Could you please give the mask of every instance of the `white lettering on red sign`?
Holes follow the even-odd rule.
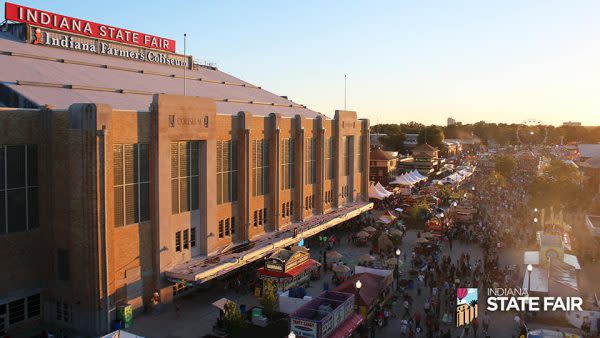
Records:
[[[126,44],[172,52],[175,52],[175,41],[173,40],[106,25],[75,18],[6,2],[5,5],[5,19],[20,22],[51,29],[64,31],[117,42]]]

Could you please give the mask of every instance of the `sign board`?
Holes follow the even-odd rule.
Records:
[[[268,262],[265,266],[266,269],[268,270],[279,271],[283,271],[283,266],[279,264],[269,263]]]
[[[5,20],[20,22],[49,29],[61,31],[114,42],[146,48],[175,53],[175,40],[147,34],[88,21],[28,7],[7,2],[5,4]]]
[[[28,28],[29,43],[38,45],[66,49],[97,54],[112,56],[131,60],[148,62],[173,66],[190,68],[191,62],[191,57],[130,45],[117,43],[106,40],[101,40],[93,38],[56,31],[29,25]],[[196,123],[199,124],[203,123],[203,120]]]
[[[311,338],[317,338],[317,323],[312,321],[305,320],[293,318],[291,318],[291,331],[295,332],[296,337]]]

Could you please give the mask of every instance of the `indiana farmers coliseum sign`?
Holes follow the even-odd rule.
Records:
[[[6,2],[5,7],[5,19],[27,24],[28,34],[28,42],[35,44],[113,56],[135,60],[189,68],[191,64],[191,57],[175,54],[175,41],[173,40],[74,18],[10,3]]]

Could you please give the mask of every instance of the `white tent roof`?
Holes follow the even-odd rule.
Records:
[[[388,191],[378,182],[375,186],[376,189],[382,193],[386,195],[386,197],[387,197],[394,194],[393,193]]]
[[[102,338],[145,338],[141,336],[140,336],[121,330],[117,330],[101,337]]]
[[[420,172],[415,169],[410,173],[416,174],[414,175],[422,180],[426,180],[427,178],[427,177],[422,175]]]
[[[405,175],[400,175],[402,176],[396,176],[395,179],[389,184],[394,184],[410,186],[414,185],[415,183],[409,180]]]
[[[533,265],[539,265],[540,257],[539,251],[524,251],[524,265],[532,264]],[[574,267],[575,269],[580,270],[581,268],[580,264],[579,264],[577,256],[565,253],[563,257],[563,262],[569,265]]]
[[[419,177],[415,176],[416,175],[412,172],[408,172],[410,173],[406,174],[409,179],[416,183],[421,181],[421,179]]]
[[[372,198],[381,200],[387,197],[387,195],[383,194],[383,193],[376,189],[375,184],[370,184],[368,190],[369,199],[370,198]]]
[[[534,266],[531,272],[531,276],[529,279],[529,273],[528,271],[525,271],[523,279],[523,286],[522,286],[524,290],[529,290],[533,292],[543,292],[548,293],[548,288],[549,274],[548,270],[538,267]],[[531,278],[531,289],[529,286],[529,280]]]

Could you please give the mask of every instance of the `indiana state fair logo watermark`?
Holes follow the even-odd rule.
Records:
[[[478,314],[478,288],[457,288],[456,323],[457,327],[471,323],[473,319],[477,318]]]

